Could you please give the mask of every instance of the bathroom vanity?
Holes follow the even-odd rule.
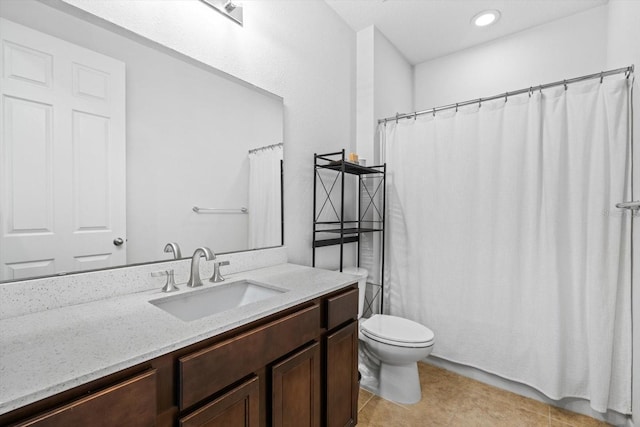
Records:
[[[358,290],[352,278],[338,273],[286,264],[236,274],[243,279],[249,279],[286,289],[283,294],[190,322],[181,321],[149,302],[165,296],[154,290],[0,320],[0,328],[16,328],[21,321],[29,324],[25,331],[3,337],[4,354],[0,368],[3,378],[0,425],[67,426],[75,425],[134,426],[261,426],[272,425],[347,426],[356,424],[358,387],[357,358],[358,335],[357,330]],[[61,333],[56,339],[46,335]],[[226,283],[235,281],[231,274]]]

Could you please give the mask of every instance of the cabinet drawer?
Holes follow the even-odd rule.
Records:
[[[283,355],[297,348],[319,336],[321,332],[321,324],[320,309],[318,305],[314,305],[194,353],[180,358],[178,363],[180,379],[179,390],[179,405],[181,410],[189,407],[215,393],[226,386],[272,362]]]
[[[357,320],[359,297],[357,288],[351,289],[335,296],[327,298],[326,302],[327,310],[327,329],[330,330],[349,320]]]
[[[150,370],[132,378],[48,412],[16,425],[21,426],[54,427],[83,426],[155,426],[156,412],[156,370]]]
[[[197,427],[201,426],[214,427],[241,426],[258,426],[259,422],[259,381],[258,377],[254,377],[187,416],[180,419],[179,424],[180,427]]]

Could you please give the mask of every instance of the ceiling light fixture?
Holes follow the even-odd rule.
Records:
[[[232,0],[200,0],[203,2],[230,19],[242,26],[243,24],[243,7]]]
[[[498,10],[486,10],[477,14],[472,18],[471,22],[475,25],[479,27],[485,27],[496,23],[499,19],[501,15]]]
[[[231,0],[228,0],[224,5],[224,9],[229,13],[233,12],[237,7]]]

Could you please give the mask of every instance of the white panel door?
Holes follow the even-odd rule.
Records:
[[[2,75],[0,90],[1,101],[0,133],[0,281],[50,274],[107,267],[126,264],[125,147],[125,63],[0,18],[0,68]],[[119,238],[124,244],[117,245]]]

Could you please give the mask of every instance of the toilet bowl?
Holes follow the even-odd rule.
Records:
[[[386,399],[405,404],[413,404],[419,402],[421,398],[421,390],[417,366],[417,362],[425,358],[431,353],[434,343],[434,335],[432,331],[418,323],[401,317],[377,314],[360,323],[360,337],[369,354],[380,361],[378,385],[377,394]]]
[[[368,274],[366,269],[350,267],[343,269],[344,273],[356,275],[358,279],[359,297],[359,369],[362,375],[362,386],[372,392],[388,400],[406,404],[411,404],[419,402],[421,398],[421,391],[417,365],[417,361],[424,359],[431,353],[434,343],[434,333],[426,327],[411,320],[395,316],[377,314],[368,319],[361,319],[363,312],[366,281]]]

